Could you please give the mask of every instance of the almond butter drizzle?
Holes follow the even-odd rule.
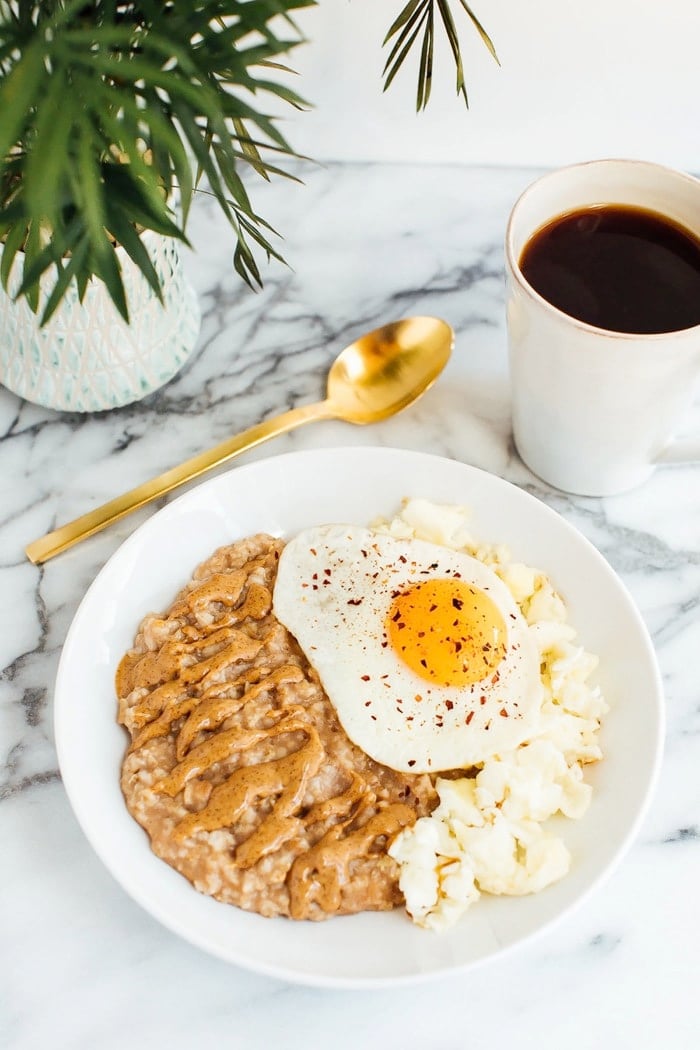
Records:
[[[249,868],[267,854],[277,849],[303,829],[305,823],[295,815],[300,808],[309,779],[319,770],[325,752],[315,728],[300,718],[291,717],[283,720],[266,732],[270,736],[302,730],[308,737],[299,749],[277,759],[239,768],[223,783],[215,787],[206,806],[201,811],[189,815],[180,822],[175,831],[176,837],[181,840],[199,830],[212,831],[235,824],[246,808],[274,796],[276,800],[273,810],[262,821],[256,830],[236,849],[235,858],[240,867]],[[239,744],[244,750],[247,744]]]
[[[376,797],[361,778],[356,773],[352,772],[350,785],[344,792],[314,805],[306,814],[304,819],[307,827],[311,827],[315,824],[325,822],[332,818],[346,816],[355,805],[362,799],[369,804],[374,804]]]
[[[249,687],[240,697],[220,696],[213,696],[202,700],[189,716],[179,733],[177,741],[177,756],[180,760],[187,752],[192,742],[200,731],[217,729],[223,721],[252,700],[284,683],[303,680],[303,673],[297,665],[284,665],[269,674],[258,683]]]
[[[246,569],[240,569],[229,573],[217,573],[210,576],[202,583],[196,586],[185,596],[173,606],[169,614],[172,619],[182,616],[195,616],[209,605],[215,602],[233,608],[239,600],[249,574]],[[253,571],[263,564],[259,559],[250,564]]]
[[[146,653],[137,659],[128,653],[121,661],[116,674],[116,688],[119,696],[126,696],[138,686],[143,688],[158,687],[150,693],[147,702],[139,706],[139,717],[142,725],[161,712],[179,686],[202,682],[206,687],[207,679],[214,678],[232,664],[253,659],[263,645],[262,641],[252,638],[236,628],[227,628],[216,632],[219,637],[214,641],[206,637],[187,642],[179,641],[168,641],[158,650]],[[197,661],[196,654],[219,643],[224,643],[218,651],[206,658]]]
[[[293,919],[307,918],[310,904],[316,903],[326,912],[336,912],[340,905],[341,886],[352,877],[351,866],[352,862],[367,855],[372,845],[382,836],[388,841],[403,828],[414,824],[416,816],[413,808],[399,803],[390,805],[371,816],[364,825],[343,835],[348,825],[358,818],[359,813],[345,822],[332,826],[315,846],[294,861],[288,878],[290,896],[290,913]]]
[[[198,695],[186,696],[173,703],[169,703],[161,714],[145,725],[137,732],[133,739],[129,751],[136,751],[150,740],[167,735],[170,731],[172,722],[190,713],[200,702]]]

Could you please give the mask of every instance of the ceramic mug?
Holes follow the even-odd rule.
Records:
[[[662,214],[700,238],[700,181],[686,174],[644,161],[610,159],[583,163],[556,170],[538,179],[519,197],[511,213],[506,238],[507,315],[514,440],[522,459],[541,479],[562,490],[582,495],[603,496],[625,491],[645,481],[660,461],[700,459],[700,439],[674,443],[673,436],[690,404],[700,369],[700,326],[663,334],[639,335],[605,330],[572,318],[543,299],[525,279],[519,267],[520,254],[533,235],[555,217],[584,207],[609,203],[636,206]]]

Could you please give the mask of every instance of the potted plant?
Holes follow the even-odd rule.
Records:
[[[242,166],[264,178],[286,174],[279,162],[294,152],[259,100],[305,104],[285,82],[289,69],[282,63],[303,38],[292,17],[315,0],[202,0],[195,4],[158,0],[0,0],[0,381],[23,397],[51,407],[87,411],[114,407],[144,396],[175,375],[195,344],[199,321],[197,302],[184,277],[178,248],[186,242],[186,222],[194,194],[203,179],[232,229],[234,268],[251,286],[262,282],[254,251],[280,259],[270,241],[271,229],[254,209],[241,174]],[[409,52],[419,44],[418,109],[428,104],[432,74],[436,10],[447,33],[457,67],[457,90],[466,96],[458,39],[448,0],[409,0],[388,31],[385,88],[390,85]],[[484,39],[492,45],[465,1],[458,0]]]

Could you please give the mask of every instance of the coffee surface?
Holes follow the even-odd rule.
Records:
[[[611,331],[644,334],[678,331],[700,324],[700,242],[694,235],[662,215],[637,207],[613,204],[581,209],[558,216],[534,234],[523,250],[519,261],[520,269],[528,283],[546,300],[565,313],[583,322]]]

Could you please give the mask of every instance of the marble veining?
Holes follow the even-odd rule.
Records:
[[[138,404],[94,415],[59,414],[28,404],[0,388],[0,824],[3,844],[0,904],[0,1046],[9,1050],[167,1047],[176,1050],[202,1045],[306,1047],[313,1045],[457,1049],[465,1045],[620,1048],[690,1050],[700,1039],[696,978],[700,957],[700,919],[696,903],[700,867],[700,781],[696,775],[700,743],[700,464],[666,466],[638,491],[603,500],[570,497],[546,488],[520,462],[511,442],[503,306],[503,232],[511,203],[536,173],[531,170],[349,164],[303,169],[303,182],[254,186],[256,208],[286,237],[281,246],[289,265],[265,267],[265,289],[254,295],[233,275],[231,240],[208,199],[199,200],[191,218],[194,253],[185,261],[203,311],[197,348],[173,382]],[[564,921],[508,958],[466,977],[443,979],[415,989],[355,993],[317,992],[250,974],[206,956],[160,927],[122,892],[89,847],[71,812],[60,781],[53,741],[52,687],[61,646],[81,597],[112,551],[152,512],[145,509],[40,569],[25,561],[23,545],[50,528],[266,416],[323,397],[325,370],[339,349],[361,331],[410,313],[435,313],[448,319],[457,333],[455,353],[442,380],[409,412],[377,426],[358,428],[334,422],[313,425],[246,454],[247,461],[297,448],[352,444],[393,445],[447,455],[499,474],[548,503],[594,543],[626,583],[654,638],[667,694],[668,736],[660,787],[634,846],[612,877]],[[689,432],[700,428],[700,403],[682,425]]]

